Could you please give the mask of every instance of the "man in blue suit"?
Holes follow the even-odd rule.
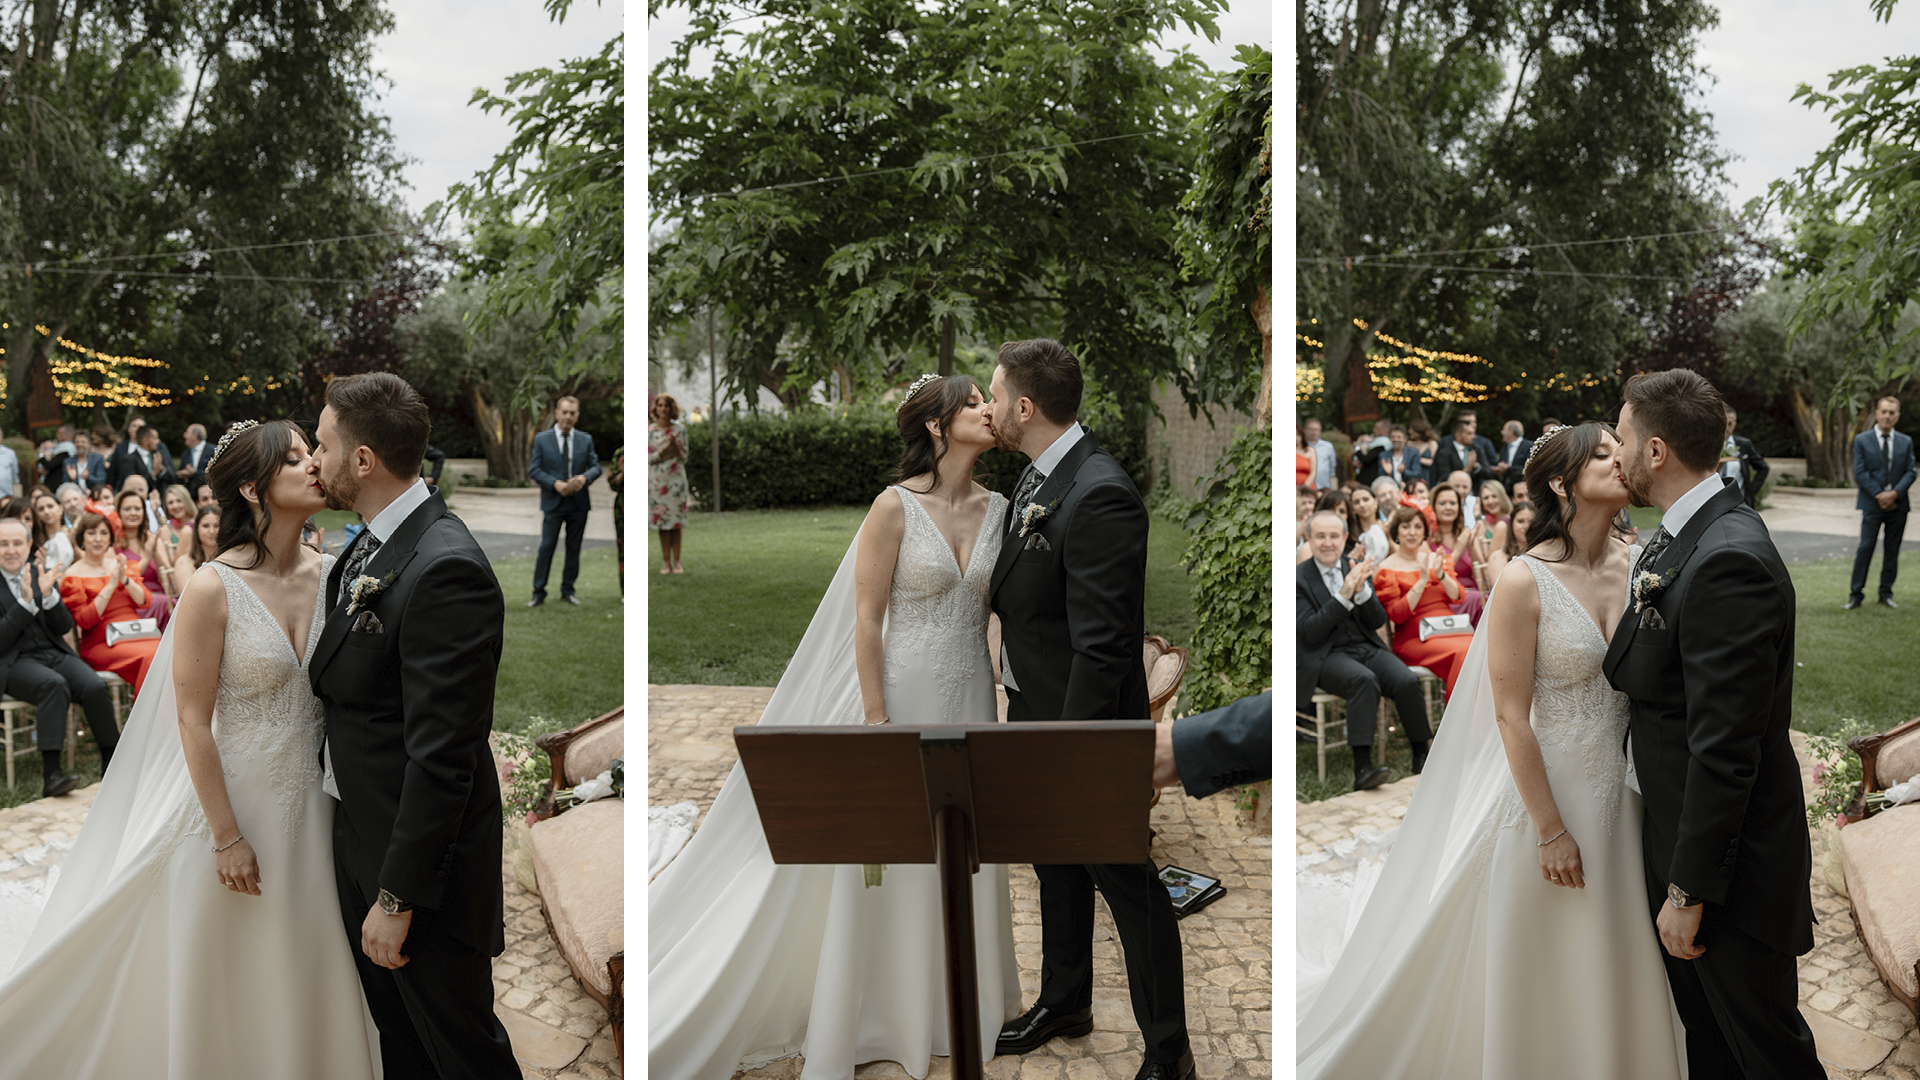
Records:
[[[577,606],[582,603],[575,594],[580,549],[590,504],[587,488],[602,474],[589,434],[574,427],[579,415],[579,401],[570,395],[556,401],[553,427],[535,437],[528,474],[541,488],[541,508],[544,516],[542,538],[534,569],[533,596],[526,606],[535,607],[544,603],[552,559],[563,525],[566,533],[565,558],[560,589],[563,601]]]
[[[1879,399],[1875,406],[1875,426],[1855,437],[1852,448],[1853,470],[1858,490],[1856,508],[1863,512],[1861,541],[1856,553],[1846,610],[1858,609],[1863,602],[1868,570],[1877,535],[1884,528],[1883,562],[1878,589],[1878,603],[1890,608],[1898,608],[1891,591],[1897,574],[1898,557],[1909,510],[1909,490],[1916,476],[1912,438],[1893,429],[1900,415],[1899,399],[1890,395]]]

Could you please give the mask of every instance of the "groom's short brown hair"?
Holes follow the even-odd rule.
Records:
[[[1719,463],[1726,436],[1726,402],[1710,382],[1692,370],[1678,368],[1655,372],[1642,372],[1631,377],[1624,386],[1623,400],[1634,409],[1634,426],[1643,438],[1659,437],[1669,445],[1682,465],[1697,471],[1711,470]]]
[[[325,404],[334,410],[336,424],[347,443],[346,450],[366,445],[389,472],[398,477],[418,477],[430,434],[430,416],[424,400],[406,381],[391,373],[374,372],[332,379],[326,385]]]
[[[1031,400],[1045,419],[1056,424],[1068,424],[1076,419],[1083,393],[1083,378],[1078,361],[1060,342],[1050,339],[1033,339],[1005,343],[999,348],[998,361],[1013,392]]]

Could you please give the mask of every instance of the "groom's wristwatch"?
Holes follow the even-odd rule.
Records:
[[[378,903],[382,911],[390,915],[396,915],[411,911],[414,905],[410,902],[402,901],[387,890],[383,888],[379,891]]]
[[[1667,889],[1669,901],[1675,908],[1684,909],[1697,905],[1700,901],[1692,897],[1678,886],[1670,883]]]

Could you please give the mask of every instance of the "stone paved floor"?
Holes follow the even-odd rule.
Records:
[[[1157,837],[1151,852],[1156,861],[1216,872],[1228,890],[1227,895],[1181,922],[1186,972],[1188,1022],[1199,1076],[1208,1079],[1272,1077],[1272,836],[1236,823],[1234,805],[1224,797],[1193,801],[1176,789],[1168,789],[1151,815]],[[756,723],[772,690],[765,688],[654,685],[648,688],[649,806],[694,801],[704,813],[735,761],[731,728]],[[1096,904],[1094,1032],[1085,1038],[1055,1041],[1029,1055],[989,1061],[984,1074],[996,1080],[1072,1080],[1131,1079],[1141,1063],[1141,1041],[1135,1027],[1118,943],[1105,906]],[[1011,868],[1017,955],[1025,1005],[1038,991],[1040,951],[1037,883],[1028,865]],[[736,1076],[750,1080],[790,1080],[800,1074],[797,1058]],[[900,1080],[909,1074],[894,1062],[873,1062],[857,1070],[859,1080]],[[935,1058],[930,1077],[949,1078],[947,1059]]]
[[[1831,825],[1815,838],[1816,864],[1811,886],[1817,916],[1816,948],[1800,962],[1800,998],[1829,1077],[1839,1080],[1920,1080],[1920,1036],[1912,1013],[1892,998],[1862,949],[1849,913],[1847,900],[1829,884],[1821,857],[1833,833]],[[1338,840],[1354,836],[1376,836],[1401,824],[1418,778],[1410,778],[1374,790],[1296,806],[1296,857],[1311,855]],[[1803,738],[1797,731],[1792,735],[1801,759],[1803,788],[1813,790],[1811,761],[1806,757]]]
[[[506,951],[494,963],[497,1014],[507,1026],[527,1080],[604,1080],[621,1075],[606,1011],[580,991],[544,924],[537,898],[506,873]],[[56,799],[44,799],[0,811],[0,863],[49,841],[70,841],[77,836],[99,788],[97,784]],[[41,873],[58,860],[39,863]]]

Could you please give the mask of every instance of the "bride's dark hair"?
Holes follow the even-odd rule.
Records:
[[[899,407],[896,420],[904,445],[895,483],[900,483],[923,474],[931,475],[931,483],[925,494],[937,489],[940,479],[937,466],[950,449],[949,434],[952,420],[979,387],[974,379],[965,375],[951,375],[928,382]],[[940,433],[937,441],[926,428],[929,420],[937,420]]]
[[[1563,554],[1558,558],[1544,561],[1561,562],[1572,558],[1578,551],[1569,527],[1579,508],[1573,496],[1573,487],[1579,473],[1600,448],[1604,435],[1618,439],[1611,426],[1600,422],[1588,422],[1569,428],[1557,428],[1551,438],[1545,433],[1536,443],[1525,465],[1523,476],[1534,512],[1525,537],[1527,554],[1552,539],[1561,541]],[[1560,478],[1567,493],[1563,496],[1553,490],[1549,482]]]
[[[265,421],[234,436],[217,454],[206,476],[221,512],[215,557],[235,547],[253,546],[253,561],[243,569],[253,569],[271,557],[260,539],[271,525],[272,511],[265,496],[296,438],[306,440],[300,428],[290,420]],[[256,524],[253,508],[239,490],[250,481],[254,484],[261,517]]]

